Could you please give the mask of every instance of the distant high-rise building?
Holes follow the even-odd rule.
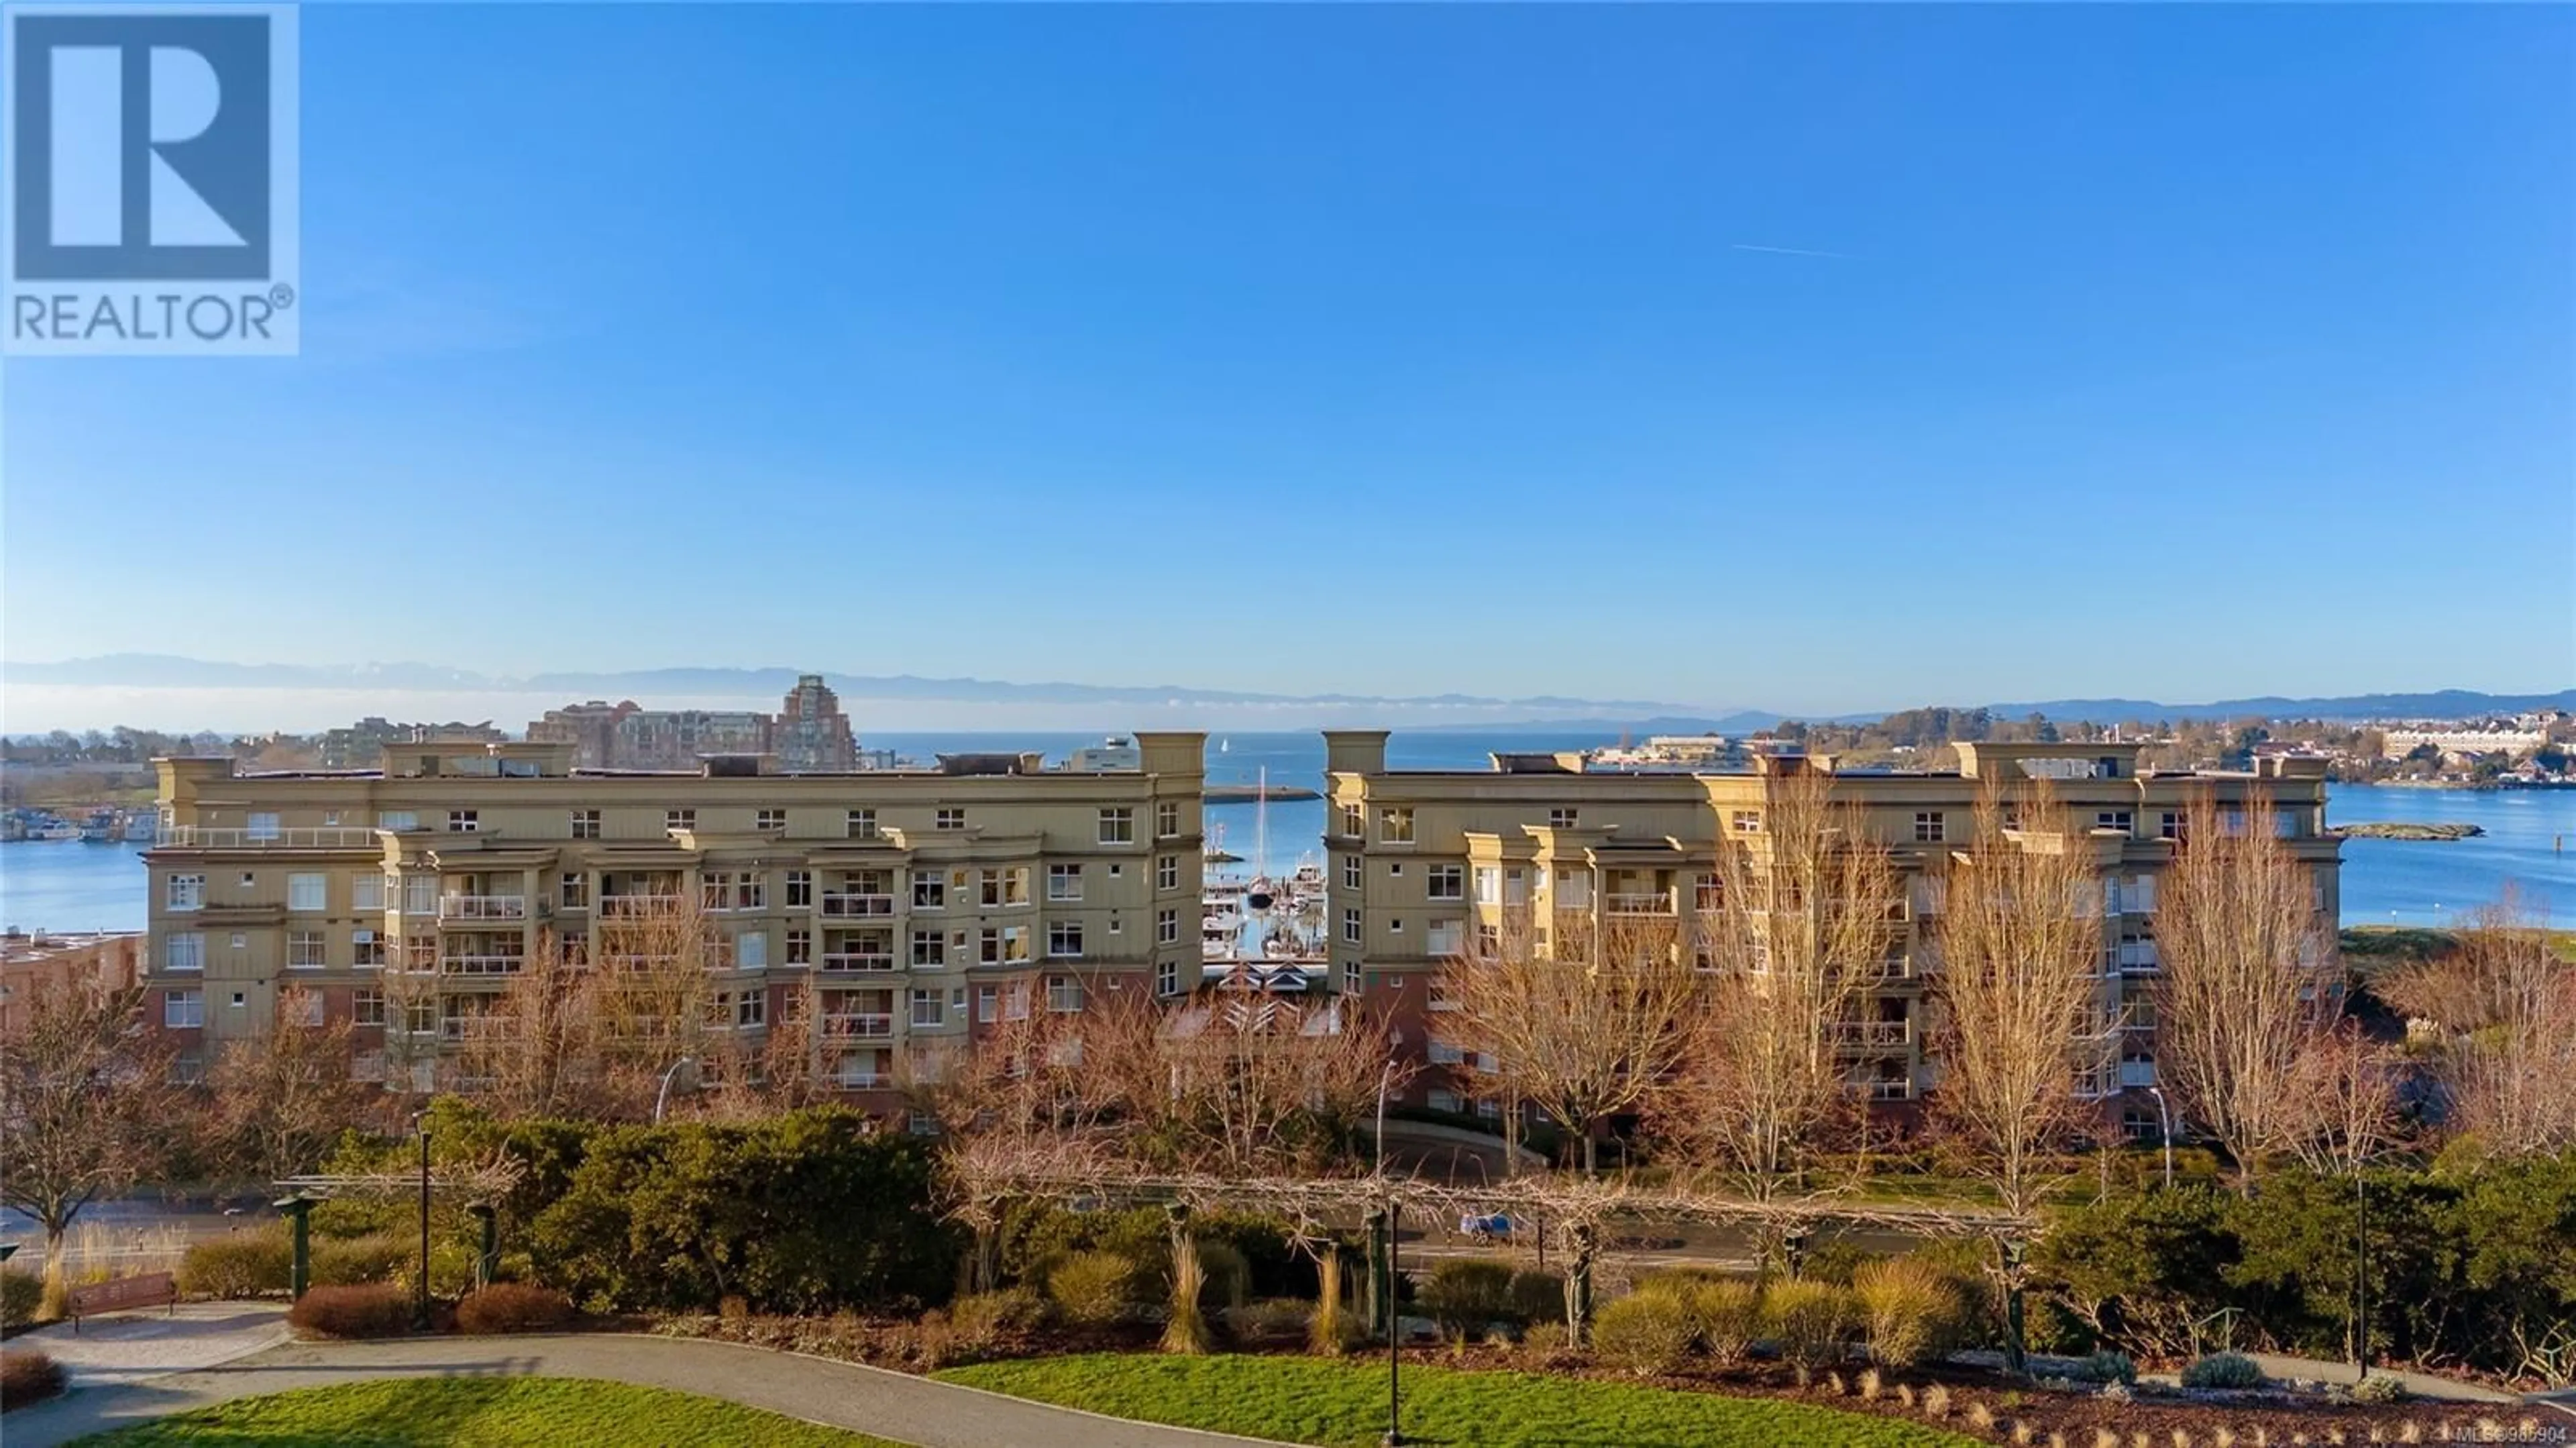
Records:
[[[494,743],[509,737],[488,720],[473,724],[458,722],[436,723],[399,723],[371,715],[348,727],[325,731],[319,742],[321,765],[327,769],[364,768],[376,765],[386,744],[441,742]]]
[[[572,744],[574,768],[695,771],[708,754],[772,755],[778,773],[848,773],[860,768],[857,744],[836,696],[819,675],[801,675],[782,701],[782,712],[774,716],[752,711],[648,710],[629,700],[612,705],[599,700],[554,709],[528,726],[529,742]]]
[[[794,687],[783,697],[781,710],[772,723],[769,748],[781,773],[846,773],[858,768],[857,740],[834,692],[819,674],[800,675]]]

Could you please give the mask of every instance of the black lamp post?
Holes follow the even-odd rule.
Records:
[[[430,1237],[431,1181],[431,1134],[426,1126],[423,1112],[414,1116],[419,1140],[419,1255],[414,1326],[417,1331],[427,1333],[431,1328],[429,1285],[431,1247]]]
[[[318,1199],[299,1191],[275,1202],[274,1207],[287,1215],[291,1225],[292,1249],[290,1280],[291,1299],[299,1301],[310,1285],[309,1214]]]
[[[1386,1226],[1386,1311],[1389,1381],[1388,1427],[1381,1441],[1385,1448],[1398,1448],[1404,1441],[1400,1428],[1400,1355],[1401,1333],[1400,1309],[1397,1301],[1399,1220],[1390,1182],[1387,1178],[1384,1134],[1386,1103],[1396,1065],[1391,1061],[1382,1069],[1377,1102],[1376,1137],[1376,1164],[1381,1186],[1381,1210]]]

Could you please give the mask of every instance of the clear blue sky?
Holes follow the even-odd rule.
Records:
[[[305,354],[292,362],[11,361],[6,372],[6,657],[23,661],[131,650],[257,661],[421,660],[489,671],[724,663],[1299,691],[1561,693],[1807,710],[2111,693],[2170,699],[2450,686],[2536,691],[2576,679],[2576,13],[2562,7],[723,8],[309,6],[303,14]]]

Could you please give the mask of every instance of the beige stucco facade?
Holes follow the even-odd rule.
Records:
[[[1928,873],[1971,836],[1979,792],[1988,781],[2045,777],[2083,835],[2064,844],[2090,853],[2103,884],[2108,937],[2100,1006],[2109,1039],[2090,1092],[2107,1097],[2153,1085],[2151,982],[2157,966],[2152,926],[2157,884],[2190,801],[2206,790],[2223,811],[2268,802],[2271,827],[2313,871],[2315,907],[2329,927],[2336,917],[2339,841],[2325,832],[2323,759],[2263,759],[2255,773],[2140,773],[2137,745],[1960,744],[1961,768],[1947,772],[1833,771],[1830,759],[1756,758],[1751,769],[1726,772],[1590,770],[1578,755],[1497,756],[1490,770],[1388,771],[1383,731],[1327,731],[1328,924],[1335,982],[1388,1010],[1408,1043],[1441,1067],[1424,1079],[1430,1105],[1493,1112],[1472,1052],[1441,1040],[1442,1008],[1430,989],[1439,969],[1482,929],[1498,930],[1515,910],[1550,919],[1632,915],[1671,922],[1683,940],[1711,892],[1721,836],[1758,839],[1766,796],[1784,769],[1826,770],[1834,802],[1855,807],[1872,837],[1888,846],[1907,883],[1903,957],[1850,1043],[1855,1088],[1888,1103],[1913,1099],[1935,1074],[1925,1055],[1922,966],[1939,902]]]
[[[870,1044],[845,1084],[883,1085],[907,1043],[968,1035],[1001,998],[1072,1008],[1109,990],[1181,994],[1198,985],[1203,734],[1140,733],[1136,770],[1046,770],[1035,755],[959,755],[932,769],[779,775],[748,759],[716,759],[692,774],[572,771],[569,744],[392,745],[382,771],[240,775],[229,758],[160,760],[161,841],[150,852],[149,1011],[199,1065],[226,1041],[261,1036],[290,987],[320,996],[327,1017],[356,1019],[369,1049],[385,1047],[388,972],[423,972],[450,998],[497,992],[549,935],[578,958],[604,915],[629,898],[698,898],[721,940],[722,991],[739,1002],[748,1039],[779,1018],[785,990],[814,978]],[[411,1024],[436,1034],[450,1011]]]

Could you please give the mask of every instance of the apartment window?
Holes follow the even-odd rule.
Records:
[[[1736,833],[1752,834],[1761,832],[1761,815],[1755,810],[1737,810],[1732,812],[1731,824]]]
[[[1078,864],[1057,863],[1048,865],[1046,898],[1051,902],[1079,902],[1082,898],[1082,867]]]
[[[1579,810],[1569,807],[1556,807],[1549,810],[1549,826],[1554,829],[1573,829],[1578,827]]]
[[[164,969],[170,972],[202,972],[204,964],[204,935],[194,932],[171,934],[165,938]]]
[[[1354,803],[1346,803],[1339,806],[1340,834],[1347,837],[1358,838],[1364,834],[1364,811],[1361,805]]]
[[[309,1028],[317,1028],[325,1025],[325,1000],[319,992],[306,991],[301,993],[299,1012],[299,1024]]]
[[[1454,919],[1431,922],[1426,931],[1425,953],[1434,959],[1445,959],[1459,954],[1463,943],[1463,923]]]
[[[1404,930],[1403,920],[1399,917],[1389,920],[1389,932],[1400,936]]]
[[[252,891],[256,884],[256,877],[253,871],[242,871],[239,877],[239,888],[246,893]]]
[[[665,832],[691,831],[696,828],[696,812],[694,808],[666,809],[665,818]]]
[[[1402,844],[1414,842],[1415,837],[1414,810],[1410,807],[1387,806],[1380,810],[1380,839],[1382,843]]]
[[[997,1019],[998,989],[992,985],[983,985],[976,988],[974,1021],[990,1024]]]
[[[2163,811],[2160,818],[2159,837],[2169,841],[2179,841],[2185,838],[2186,826],[2184,814],[2177,811]]]
[[[385,946],[378,933],[370,928],[352,931],[352,951],[353,965],[360,969],[381,968],[385,962]]]
[[[763,808],[756,811],[755,829],[763,832],[784,831],[787,827],[787,811],[783,808]]]
[[[1158,858],[1156,876],[1156,888],[1163,891],[1176,890],[1180,884],[1180,858],[1176,855],[1166,855]]]
[[[566,929],[560,933],[562,960],[568,965],[579,966],[587,964],[587,931],[580,929]]]
[[[737,1028],[758,1028],[766,1025],[766,992],[761,990],[743,991],[736,997],[734,1011],[734,1023]]]
[[[1498,954],[1500,943],[1498,926],[1490,922],[1479,921],[1474,927],[1475,952],[1478,958],[1489,959]]]
[[[1179,911],[1171,909],[1157,910],[1156,919],[1156,938],[1158,944],[1173,944],[1179,941]]]
[[[745,970],[764,969],[768,964],[766,947],[769,936],[765,930],[746,931],[735,937],[735,963],[737,968]]]
[[[1083,953],[1083,929],[1080,921],[1056,921],[1049,924],[1047,953],[1050,958],[1079,958]]]
[[[392,810],[378,812],[378,829],[395,832],[415,831],[419,829],[417,812],[409,810]]]
[[[766,908],[766,878],[758,872],[745,872],[735,876],[732,885],[732,904],[736,910],[757,910]]]
[[[1456,864],[1434,864],[1427,869],[1426,890],[1427,898],[1437,901],[1458,901],[1464,898],[1464,867]]]
[[[384,876],[371,872],[363,872],[351,877],[351,908],[354,913],[376,912],[385,909]]]
[[[569,812],[569,829],[571,838],[595,840],[601,838],[601,812],[597,809],[580,809]]]
[[[1098,810],[1098,842],[1104,844],[1122,844],[1133,843],[1135,838],[1134,810],[1129,807],[1109,807]]]
[[[164,998],[164,1023],[166,1028],[194,1028],[203,1026],[203,992],[197,989],[166,991]]]
[[[1022,867],[997,868],[979,871],[979,897],[984,908],[997,908],[1028,904],[1026,869]]]
[[[1482,905],[1499,905],[1501,901],[1501,872],[1498,866],[1478,866],[1474,871],[1475,900]]]
[[[1913,839],[1919,843],[1944,843],[1946,831],[1946,818],[1944,813],[1939,811],[1918,811],[1914,817]]]
[[[785,877],[785,905],[791,909],[811,908],[813,902],[812,877],[809,870],[789,870]]]
[[[165,883],[165,907],[172,911],[192,911],[202,908],[204,901],[205,876],[201,874],[169,876]]]
[[[1346,943],[1359,944],[1362,940],[1362,914],[1358,908],[1346,908],[1343,913],[1342,926],[1342,937]]]
[[[322,874],[299,872],[288,874],[288,910],[298,912],[321,912],[327,909],[326,877]]]
[[[475,810],[449,810],[447,826],[448,832],[465,833],[479,832],[479,812]]]
[[[247,839],[274,841],[280,836],[280,817],[276,812],[255,812],[248,813],[246,835]]]
[[[1052,1013],[1077,1013],[1082,1010],[1084,994],[1082,985],[1078,978],[1066,975],[1051,975],[1046,978],[1047,1006]]]
[[[1345,993],[1355,997],[1363,994],[1364,984],[1364,974],[1363,963],[1356,958],[1344,962],[1342,988]]]
[[[1021,926],[986,928],[981,932],[979,960],[984,964],[1012,964],[1025,962],[1027,958],[1027,929]]]
[[[320,969],[327,963],[323,931],[316,929],[298,929],[287,932],[286,951],[286,965],[294,969]]]
[[[1504,870],[1504,891],[1503,902],[1506,907],[1520,906],[1527,903],[1528,887],[1528,873],[1518,866]]]
[[[373,988],[362,988],[356,992],[353,1002],[352,1016],[353,1024],[362,1027],[382,1027],[386,1022],[386,1005],[383,991]]]
[[[961,807],[943,807],[936,810],[934,822],[936,829],[943,831],[958,831],[966,828],[966,810]]]
[[[1157,963],[1155,989],[1158,996],[1170,997],[1179,994],[1179,965],[1177,961],[1167,959]]]
[[[937,870],[914,870],[912,874],[912,906],[916,909],[943,909],[945,900],[945,874]]]
[[[2133,816],[2131,811],[2125,810],[2109,811],[2098,811],[2094,828],[2105,830],[2116,830],[2122,833],[2129,833],[2133,827]]]
[[[911,935],[911,962],[913,966],[936,968],[945,964],[945,934],[937,929],[913,931]]]
[[[791,927],[785,933],[785,964],[791,966],[806,966],[812,963],[812,934],[809,928]]]
[[[1181,834],[1181,807],[1178,801],[1161,801],[1156,806],[1156,833],[1158,838],[1175,838]]]
[[[946,1000],[943,992],[935,988],[927,989],[916,988],[910,992],[910,1023],[916,1027],[936,1027],[944,1025]]]
[[[1403,877],[1404,871],[1404,865],[1400,860],[1389,864],[1387,873],[1390,879],[1399,879]]]
[[[873,839],[879,837],[876,811],[872,808],[855,808],[847,811],[845,832],[847,837],[853,839]]]

